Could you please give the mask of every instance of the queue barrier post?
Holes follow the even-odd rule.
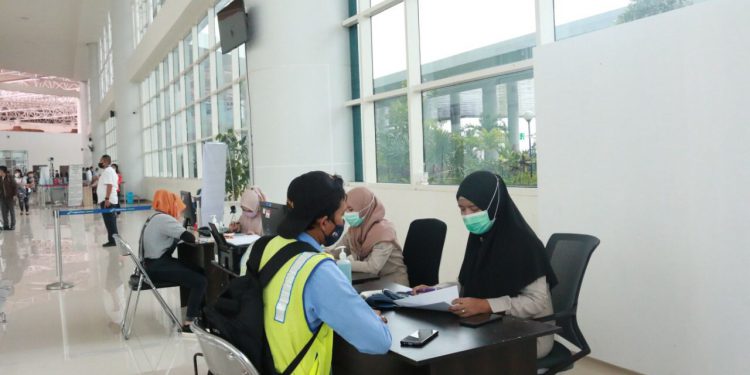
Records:
[[[121,208],[99,209],[62,210],[56,208],[53,212],[54,222],[54,239],[56,262],[56,274],[59,281],[46,285],[46,290],[62,290],[72,288],[74,284],[63,281],[63,265],[61,243],[60,216],[68,216],[103,213],[125,212],[150,210],[152,206],[133,206]]]

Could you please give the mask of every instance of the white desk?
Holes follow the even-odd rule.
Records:
[[[236,234],[231,238],[226,238],[228,244],[235,246],[247,246],[253,243],[261,237],[257,235]]]

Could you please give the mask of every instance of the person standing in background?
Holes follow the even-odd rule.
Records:
[[[118,201],[119,201],[123,200],[123,196],[120,193],[120,189],[122,182],[122,176],[120,172],[118,164],[112,162],[112,166],[117,176],[117,180],[116,193],[118,197]],[[117,216],[119,217],[121,212],[117,212]],[[119,208],[119,203],[118,206]]]
[[[6,230],[15,230],[15,222],[14,199],[17,195],[17,186],[14,179],[10,177],[6,166],[0,166],[0,210],[2,211],[3,229]]]
[[[27,182],[20,169],[16,169],[14,172],[14,177],[17,188],[17,192],[20,210],[20,215],[28,214],[29,209],[28,200],[28,193],[26,188]]]
[[[93,176],[91,181],[91,185],[93,202],[94,206],[98,205],[97,186],[98,181],[99,177],[99,170],[97,169],[95,173],[92,173]],[[92,169],[93,171],[93,166]]]
[[[85,175],[86,176],[85,179],[88,183],[89,185],[92,184],[93,180],[92,168],[86,168]]]
[[[37,179],[33,171],[29,171],[27,174],[26,179],[26,184],[25,188],[27,192],[27,198],[30,199],[31,195],[35,190],[36,192],[36,183]],[[27,212],[28,214],[28,209]]]
[[[99,164],[101,170],[97,186],[97,192],[98,202],[101,209],[109,209],[118,207],[118,197],[116,192],[117,180],[117,176],[115,171],[111,166],[111,157],[105,154],[101,158]],[[118,233],[115,214],[111,212],[102,213],[102,217],[108,234],[108,241],[101,246],[105,247],[112,247],[116,245],[113,235]]]

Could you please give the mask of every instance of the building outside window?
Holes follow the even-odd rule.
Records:
[[[355,180],[364,182],[445,185],[458,184],[468,174],[477,170],[487,170],[500,174],[509,186],[537,187],[537,163],[533,49],[539,42],[548,43],[666,12],[707,0],[531,0],[505,1],[469,0],[347,0],[350,16],[342,22],[349,35],[352,96],[345,104],[351,108],[354,143]]]

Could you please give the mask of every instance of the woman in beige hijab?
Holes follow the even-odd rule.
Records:
[[[349,230],[342,238],[340,243],[347,247],[353,271],[375,274],[379,275],[382,279],[407,286],[409,285],[407,269],[404,263],[402,249],[397,239],[395,230],[392,224],[384,218],[386,209],[370,190],[364,187],[358,187],[349,191],[347,195],[347,210],[343,216],[349,225]]]
[[[260,210],[261,212],[260,202],[267,200],[259,187],[254,186],[245,190],[241,197],[240,204],[242,211],[239,222],[234,224],[231,229],[236,232],[247,234],[263,235],[263,233]]]

